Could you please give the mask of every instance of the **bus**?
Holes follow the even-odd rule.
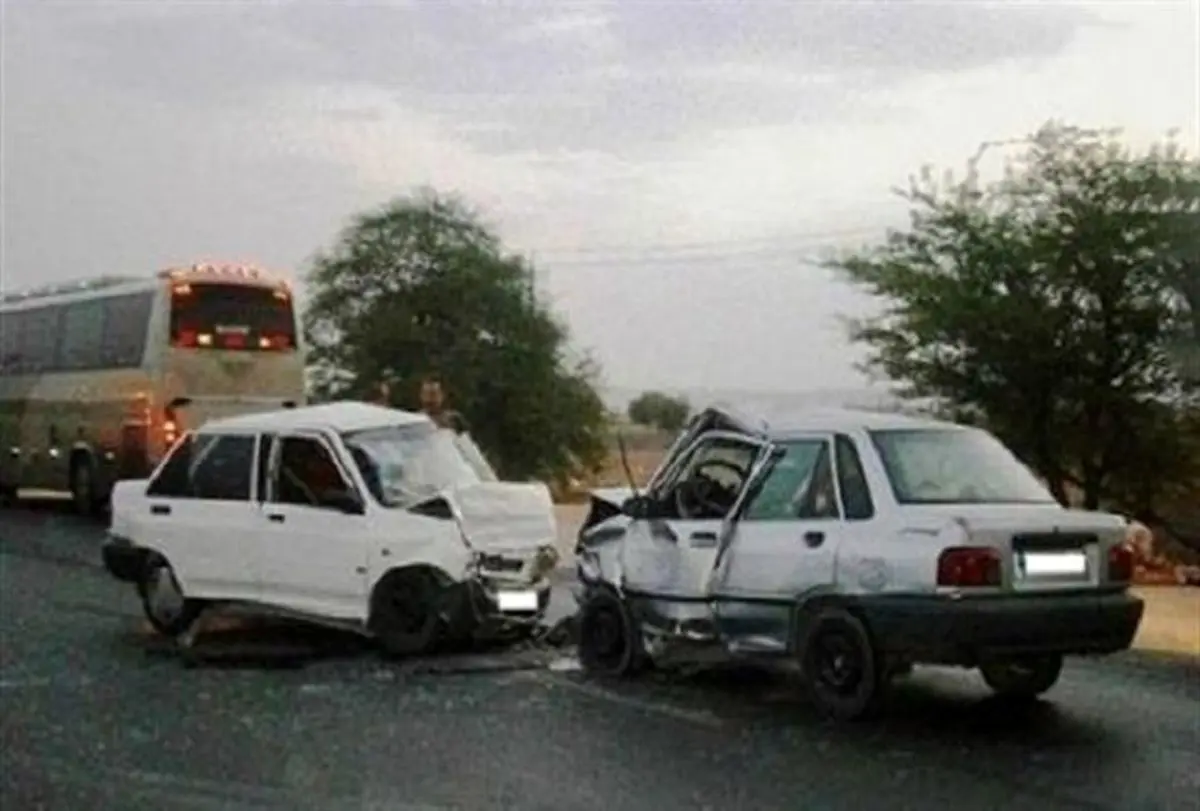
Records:
[[[80,512],[95,514],[106,510],[112,486],[119,479],[145,477],[184,430],[216,417],[303,404],[305,400],[304,354],[290,285],[254,267],[200,264],[165,270],[151,277],[108,277],[0,296],[0,498],[13,498],[30,489],[69,495]]]

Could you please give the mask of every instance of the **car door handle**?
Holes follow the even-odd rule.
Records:
[[[282,514],[275,513],[268,515],[268,519],[273,522],[279,523],[283,523],[285,520],[285,516]]]
[[[697,548],[716,546],[718,539],[716,532],[706,531],[697,531],[690,534],[690,546]]]
[[[155,504],[150,507],[150,513],[154,515],[171,515],[171,507],[168,505]]]
[[[810,548],[817,548],[823,544],[825,537],[824,533],[819,531],[810,531],[805,533],[803,537],[806,545]]]

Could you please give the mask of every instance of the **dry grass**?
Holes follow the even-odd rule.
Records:
[[[1200,588],[1171,586],[1142,586],[1133,590],[1146,601],[1145,613],[1134,646],[1139,649],[1200,656]]]

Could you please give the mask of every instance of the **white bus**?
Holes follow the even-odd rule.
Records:
[[[164,271],[150,278],[105,278],[0,296],[0,497],[15,497],[22,490],[69,492],[80,511],[95,512],[106,508],[112,484],[119,479],[146,475],[184,429],[213,417],[303,404],[305,396],[304,354],[290,285],[251,267],[196,265]]]

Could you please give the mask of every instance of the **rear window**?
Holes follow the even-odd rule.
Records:
[[[294,311],[291,297],[283,290],[234,284],[204,283],[177,284],[172,290],[171,323],[171,342],[174,347],[252,351],[292,351],[296,344]]]

